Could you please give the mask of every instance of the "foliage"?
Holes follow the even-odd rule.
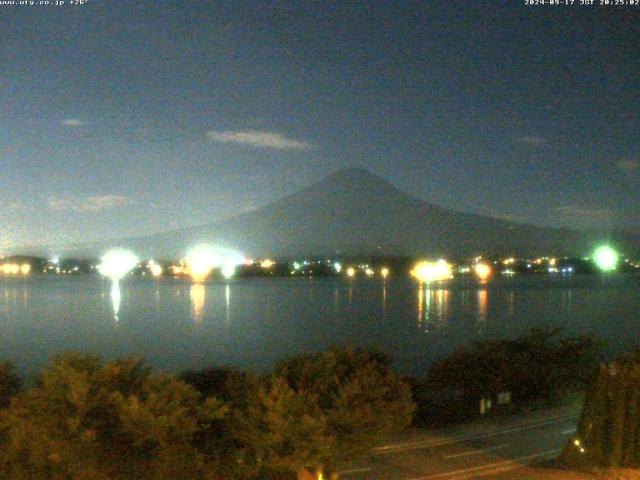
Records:
[[[366,451],[383,435],[400,430],[410,423],[414,407],[408,385],[392,371],[390,358],[382,354],[354,348],[335,348],[326,352],[304,355],[279,363],[271,375],[262,377],[226,369],[213,369],[185,373],[181,379],[152,373],[139,359],[123,359],[106,364],[96,356],[69,353],[53,358],[35,387],[16,394],[10,404],[0,412],[0,479],[82,480],[239,479],[288,480],[312,471],[323,471],[340,460]],[[8,398],[16,391],[18,385],[7,380],[1,385]],[[0,381],[14,378],[10,367],[0,368]]]
[[[301,471],[309,466],[317,466],[330,456],[335,445],[334,439],[327,433],[327,419],[318,406],[316,398],[303,392],[295,392],[282,378],[272,377],[251,397],[244,421],[245,426],[240,437],[245,445],[253,448],[259,478],[286,478],[287,474]]]
[[[226,478],[290,479],[307,469],[314,470],[366,451],[383,435],[400,430],[409,424],[414,407],[408,386],[393,372],[389,358],[381,353],[349,348],[335,348],[325,352],[303,355],[279,363],[271,376],[262,378],[227,369],[207,370],[187,373],[181,377],[206,394],[213,394],[229,403],[230,412],[218,425],[218,441],[223,442],[227,448],[228,456],[221,468]],[[215,433],[211,432],[208,444],[216,444]]]
[[[201,401],[197,392],[190,386],[169,376],[152,374],[138,359],[125,359],[104,365],[98,357],[70,353],[54,358],[41,377],[39,386],[20,393],[0,418],[1,444],[0,453],[0,475],[3,479],[92,480],[195,478],[204,471],[206,458],[193,442],[199,433],[225,414],[225,407],[220,401],[213,399]]]
[[[15,372],[14,366],[9,362],[0,362],[0,408],[5,408],[9,405],[11,398],[19,392],[21,384],[21,380]]]
[[[640,350],[630,354],[623,355],[608,365],[602,365],[593,371],[587,390],[582,414],[576,434],[567,444],[562,455],[562,460],[573,466],[627,467],[640,468]]]
[[[462,399],[464,403],[475,407],[481,396],[495,397],[501,391],[511,391],[514,401],[551,400],[561,390],[578,387],[584,384],[592,367],[596,364],[598,357],[598,344],[590,337],[560,338],[558,330],[543,330],[535,329],[528,335],[511,340],[485,341],[476,343],[470,348],[461,348],[449,356],[434,363],[429,372],[426,386],[433,391],[446,392]]]
[[[307,398],[308,403],[315,403],[326,420],[324,438],[332,441],[332,447],[325,459],[329,464],[366,452],[384,436],[401,430],[410,424],[415,407],[409,387],[393,370],[389,356],[378,352],[348,347],[344,347],[313,354],[304,355],[279,363],[274,370],[274,376],[284,379],[291,389]]]

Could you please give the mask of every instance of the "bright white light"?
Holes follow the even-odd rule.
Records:
[[[342,266],[339,262],[335,262],[334,264],[334,268],[337,273],[340,273],[342,270]]]
[[[207,245],[200,245],[190,250],[186,257],[187,271],[194,281],[202,281],[210,274],[212,270],[220,268],[223,276],[227,279],[234,274],[237,266],[245,263],[246,260],[243,255],[235,251]]]
[[[151,274],[155,277],[160,277],[158,276],[162,275],[163,270],[161,266],[153,261],[154,260],[149,260],[148,264],[147,265]]]
[[[118,317],[120,308],[121,300],[121,294],[119,282],[117,280],[112,282],[111,290],[110,295],[113,309],[114,313],[114,318],[117,322],[119,319]]]
[[[229,279],[235,274],[236,268],[236,263],[234,262],[224,262],[221,269],[221,272],[224,278]]]
[[[349,267],[346,272],[348,277],[354,277],[356,272],[354,268],[353,267]]]
[[[188,252],[185,260],[187,265],[187,269],[189,274],[194,280],[199,281],[204,280],[214,268],[218,268],[221,264],[222,261],[220,253],[215,248],[205,245],[195,247]]]
[[[130,251],[126,250],[115,249],[108,252],[101,259],[101,263],[97,267],[98,271],[103,275],[115,281],[119,280],[128,274],[139,262],[138,257]]]
[[[611,271],[616,269],[619,260],[619,256],[617,252],[610,247],[606,246],[601,246],[594,252],[594,257],[596,264],[601,270],[606,271]]]

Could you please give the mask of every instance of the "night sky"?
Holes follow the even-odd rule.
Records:
[[[352,166],[364,167],[416,196],[450,208],[543,225],[579,227],[626,227],[640,232],[640,7],[525,6],[523,1],[342,2],[90,1],[84,6],[0,6],[0,250],[26,244],[56,244],[105,238],[119,238],[206,223],[260,206],[310,184],[339,169]]]

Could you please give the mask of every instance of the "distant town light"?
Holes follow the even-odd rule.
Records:
[[[194,281],[202,281],[207,278],[213,269],[220,268],[223,276],[227,278],[234,275],[237,266],[246,263],[245,257],[236,251],[207,245],[200,245],[189,250],[186,257],[187,271]]]
[[[476,275],[477,275],[479,279],[484,280],[488,278],[492,273],[492,269],[491,268],[488,264],[482,263],[477,263],[474,267],[474,271]]]
[[[439,281],[449,279],[453,277],[451,264],[442,259],[441,259],[436,262],[423,261],[418,263],[414,268],[411,273],[421,282],[427,283],[435,281]]]
[[[169,269],[173,275],[184,275],[188,273],[187,267],[183,266],[185,265],[177,264],[179,265],[170,265]]]
[[[12,263],[6,263],[8,264],[3,264],[0,268],[3,274],[8,275],[15,275],[19,273],[27,274],[30,270],[30,265],[26,264],[20,265]]]
[[[619,254],[615,250],[608,246],[601,246],[595,250],[594,254],[594,258],[595,262],[599,269],[603,271],[611,271],[616,270],[619,259]]]
[[[374,275],[374,270],[370,268],[366,268],[365,271],[365,272],[367,276],[371,276]]]
[[[236,269],[236,264],[233,262],[224,262],[221,268],[221,273],[225,279],[229,279],[233,277],[235,273]]]
[[[163,271],[162,267],[158,264],[153,261],[154,260],[149,260],[147,266],[152,276],[157,277],[161,276]]]
[[[388,268],[384,267],[383,267],[380,272],[381,276],[385,279],[387,278],[390,272]]]
[[[101,262],[97,267],[98,271],[103,275],[115,281],[119,280],[129,273],[138,264],[139,260],[135,254],[127,250],[114,249],[108,252],[101,258]]]
[[[340,273],[342,270],[342,266],[339,262],[335,262],[334,264],[334,268],[337,273]]]
[[[349,267],[346,271],[347,276],[352,278],[353,277],[354,277],[356,272],[354,267]]]
[[[185,259],[188,273],[194,281],[203,281],[211,272],[215,268],[219,267],[221,263],[221,259],[219,253],[213,248],[207,245],[199,245],[188,251]]]
[[[275,263],[276,262],[270,259],[265,259],[260,262],[260,264],[261,268],[268,269],[272,267]],[[305,261],[305,265],[307,264]]]

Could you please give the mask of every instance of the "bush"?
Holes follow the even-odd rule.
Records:
[[[401,430],[410,423],[414,406],[408,385],[393,372],[389,358],[381,353],[349,348],[335,348],[325,352],[303,355],[278,363],[269,377],[257,377],[226,369],[212,369],[184,374],[183,378],[205,394],[213,394],[229,403],[230,412],[220,423],[222,435],[217,439],[226,445],[228,456],[221,468],[226,478],[287,479],[302,475],[308,470],[329,470],[336,462],[367,451],[383,435]]]
[[[328,471],[336,462],[367,451],[384,435],[400,430],[409,424],[415,407],[407,384],[393,372],[389,357],[379,353],[354,348],[335,348],[325,352],[299,356],[278,364],[271,375],[262,377],[226,369],[210,369],[182,374],[182,379],[152,373],[139,359],[125,359],[105,364],[98,357],[69,353],[54,358],[42,374],[36,387],[17,394],[7,409],[0,411],[0,478],[10,480],[99,480],[222,479],[285,480],[304,477],[305,472]]]
[[[390,358],[384,354],[356,348],[345,347],[331,349],[320,353],[304,355],[279,363],[274,370],[274,376],[282,378],[293,391],[306,397],[310,403],[315,404],[326,420],[325,437],[333,440],[333,445],[325,459],[326,463],[331,464],[366,452],[386,435],[403,430],[410,424],[415,407],[408,384],[393,372]]]
[[[635,468],[640,467],[640,444],[638,440],[640,435],[640,350],[630,354],[623,355],[608,365],[602,365],[593,371],[587,390],[582,414],[576,434],[567,444],[561,457],[564,462],[572,466],[624,467]]]
[[[0,362],[0,408],[5,408],[9,405],[11,398],[19,392],[21,384],[21,379],[16,375],[14,367],[10,362]]]
[[[198,478],[205,471],[207,459],[194,443],[197,435],[226,413],[224,405],[215,399],[201,401],[198,393],[190,386],[169,376],[152,374],[138,359],[126,359],[103,365],[98,357],[75,354],[66,354],[55,358],[41,376],[39,386],[20,393],[0,418],[1,441],[0,456],[0,475],[3,479],[76,480],[92,480]]]
[[[477,342],[470,348],[461,348],[446,358],[437,361],[432,365],[424,385],[417,384],[413,390],[418,394],[419,418],[437,414],[437,405],[433,398],[441,394],[450,399],[449,406],[456,405],[455,409],[470,414],[478,409],[478,401],[482,396],[495,398],[499,392],[510,391],[515,402],[526,402],[536,400],[550,401],[566,390],[582,387],[586,381],[589,373],[599,358],[598,345],[591,337],[560,338],[558,330],[533,330],[530,334],[511,340]]]

